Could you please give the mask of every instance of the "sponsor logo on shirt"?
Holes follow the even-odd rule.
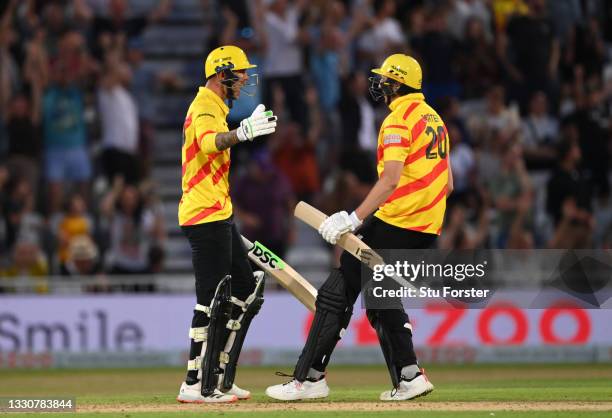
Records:
[[[397,144],[401,143],[401,136],[398,134],[385,134],[383,138],[383,144],[386,145],[393,144]]]

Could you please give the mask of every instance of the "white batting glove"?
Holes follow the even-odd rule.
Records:
[[[332,244],[336,244],[339,238],[346,232],[354,232],[363,223],[359,219],[354,211],[350,215],[345,211],[340,211],[328,217],[319,227],[318,231],[323,238],[328,242]]]
[[[256,137],[273,133],[275,131],[277,123],[277,118],[271,110],[265,110],[265,106],[263,104],[259,104],[252,113],[250,117],[243,119],[237,129],[237,133],[238,139],[242,142],[247,140],[251,141]]]

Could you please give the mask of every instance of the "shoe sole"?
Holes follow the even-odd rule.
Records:
[[[200,404],[221,403],[234,403],[236,402],[240,399],[236,397],[235,396],[233,400],[216,402],[208,402],[200,400],[189,400],[181,399],[177,397],[177,401],[180,403],[187,404]]]
[[[326,393],[320,393],[308,396],[298,398],[290,399],[282,399],[271,395],[266,392],[266,396],[279,401],[289,402],[294,401],[317,399],[325,398],[329,396],[329,391]]]
[[[429,388],[425,391],[420,394],[417,395],[411,398],[405,400],[410,400],[425,396],[432,392],[433,392],[434,388],[433,386],[430,388]]]
[[[204,401],[198,400],[189,400],[181,399],[178,397],[176,398],[179,403],[188,404],[200,404],[204,403]]]
[[[401,399],[379,399],[384,402],[403,401],[413,400],[414,399],[425,396],[431,393],[435,388],[432,384],[431,386],[421,393],[409,398]]]

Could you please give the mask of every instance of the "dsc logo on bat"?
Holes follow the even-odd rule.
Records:
[[[284,268],[284,264],[282,260],[271,251],[257,241],[253,245],[253,246],[249,251],[263,263],[268,265],[272,269],[278,269],[282,270]]]

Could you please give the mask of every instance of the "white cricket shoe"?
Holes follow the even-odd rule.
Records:
[[[231,389],[228,390],[222,393],[233,395],[235,395],[238,399],[239,400],[247,400],[251,398],[251,392],[247,390],[243,389],[239,387],[235,384],[233,384]]]
[[[185,382],[183,382],[177,397],[177,401],[183,403],[229,403],[236,402],[239,398],[233,394],[225,394],[217,389],[210,395],[205,397],[201,393],[201,385],[199,382],[190,386]]]
[[[380,400],[385,401],[393,401],[408,400],[423,396],[428,394],[434,390],[434,385],[429,381],[424,373],[424,369],[417,376],[410,380],[402,379],[397,389],[382,392],[380,396]]]
[[[324,378],[315,382],[308,381],[300,382],[294,379],[284,384],[280,384],[268,387],[265,392],[267,396],[278,400],[287,401],[323,398],[328,397],[330,390]]]

